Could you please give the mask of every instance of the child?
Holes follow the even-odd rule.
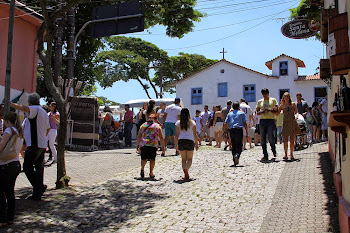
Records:
[[[195,121],[196,125],[196,130],[198,138],[200,138],[201,130],[202,132],[203,126],[202,117],[200,115],[201,111],[200,110],[196,110],[196,116],[192,118]],[[201,139],[199,142],[199,145],[201,145]]]

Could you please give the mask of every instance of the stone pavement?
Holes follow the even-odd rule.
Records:
[[[80,152],[66,151],[66,167],[67,175],[71,177],[70,185],[85,185],[96,184],[107,180],[113,177],[117,174],[121,172],[127,171],[133,168],[139,167],[140,162],[140,158],[135,155],[135,149],[129,149],[108,150],[104,150],[92,152]],[[55,188],[55,184],[57,175],[57,163],[45,168],[44,175],[44,183],[51,189]],[[24,173],[21,173],[17,179],[16,186],[17,189],[31,186]]]
[[[328,179],[331,175],[331,166],[327,165],[327,143],[322,143],[296,153],[295,157],[301,160],[294,162],[286,162],[279,160],[269,163],[260,163],[261,147],[257,147],[244,151],[238,167],[232,167],[232,157],[230,152],[205,146],[195,153],[192,167],[189,172],[194,181],[182,182],[178,180],[182,174],[180,156],[157,157],[155,172],[157,181],[139,180],[139,159],[134,150],[116,151],[109,151],[108,159],[99,159],[107,155],[96,156],[92,153],[84,158],[84,153],[73,159],[73,154],[67,156],[67,161],[77,160],[74,172],[78,174],[81,168],[80,176],[67,173],[73,177],[81,178],[83,182],[73,182],[71,188],[60,190],[49,189],[40,203],[25,199],[30,189],[18,186],[16,190],[18,210],[16,224],[7,229],[8,232],[326,232],[330,231],[337,232],[334,216],[336,216],[337,202],[332,183]],[[278,145],[279,158],[283,157],[283,147]],[[119,170],[109,171],[118,164],[122,164]],[[113,153],[133,153],[113,157]],[[91,185],[103,178],[107,181]],[[175,152],[170,149],[167,154]]]

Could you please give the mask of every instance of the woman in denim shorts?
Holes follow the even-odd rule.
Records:
[[[176,133],[175,138],[177,143],[177,148],[180,152],[182,159],[182,166],[184,174],[184,180],[189,180],[189,175],[188,171],[191,166],[192,162],[193,155],[194,149],[198,150],[198,142],[199,140],[196,131],[196,125],[194,121],[190,118],[190,114],[188,108],[182,108],[180,116],[180,120],[176,122],[175,127],[176,125]]]

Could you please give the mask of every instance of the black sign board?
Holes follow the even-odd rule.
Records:
[[[300,20],[295,20],[288,22],[281,27],[281,31],[283,35],[289,38],[296,39],[301,39],[310,37],[315,35],[319,29],[320,25],[319,22],[317,22],[305,19],[298,19]]]
[[[144,3],[137,0],[134,0],[114,5],[97,7],[93,9],[93,21],[98,21],[93,23],[92,29],[91,36],[95,38],[128,33],[139,32],[144,30]]]

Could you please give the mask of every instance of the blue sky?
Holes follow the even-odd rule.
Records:
[[[180,52],[201,54],[211,59],[222,59],[222,55],[221,51],[225,48],[225,59],[229,61],[266,74],[271,74],[271,71],[265,66],[265,62],[270,60],[284,53],[285,54],[303,60],[307,68],[299,68],[299,75],[314,74],[315,70],[319,66],[319,61],[324,55],[324,49],[322,43],[312,38],[306,39],[291,39],[283,36],[280,30],[281,26],[288,21],[290,14],[289,9],[298,6],[301,0],[197,0],[197,9],[209,15],[195,25],[194,31],[187,34],[182,39],[174,38],[170,38],[165,35],[165,28],[161,26],[157,26],[141,32],[127,35],[137,37],[154,44],[160,48],[168,52],[168,56],[176,56]],[[132,81],[126,82],[120,81],[115,83],[112,87],[104,89],[98,86],[97,96],[106,96],[108,99],[123,103],[133,99],[146,99],[147,97],[143,89],[137,81]],[[176,96],[165,93],[165,98],[174,97]],[[153,91],[150,90],[152,97],[155,97]]]

